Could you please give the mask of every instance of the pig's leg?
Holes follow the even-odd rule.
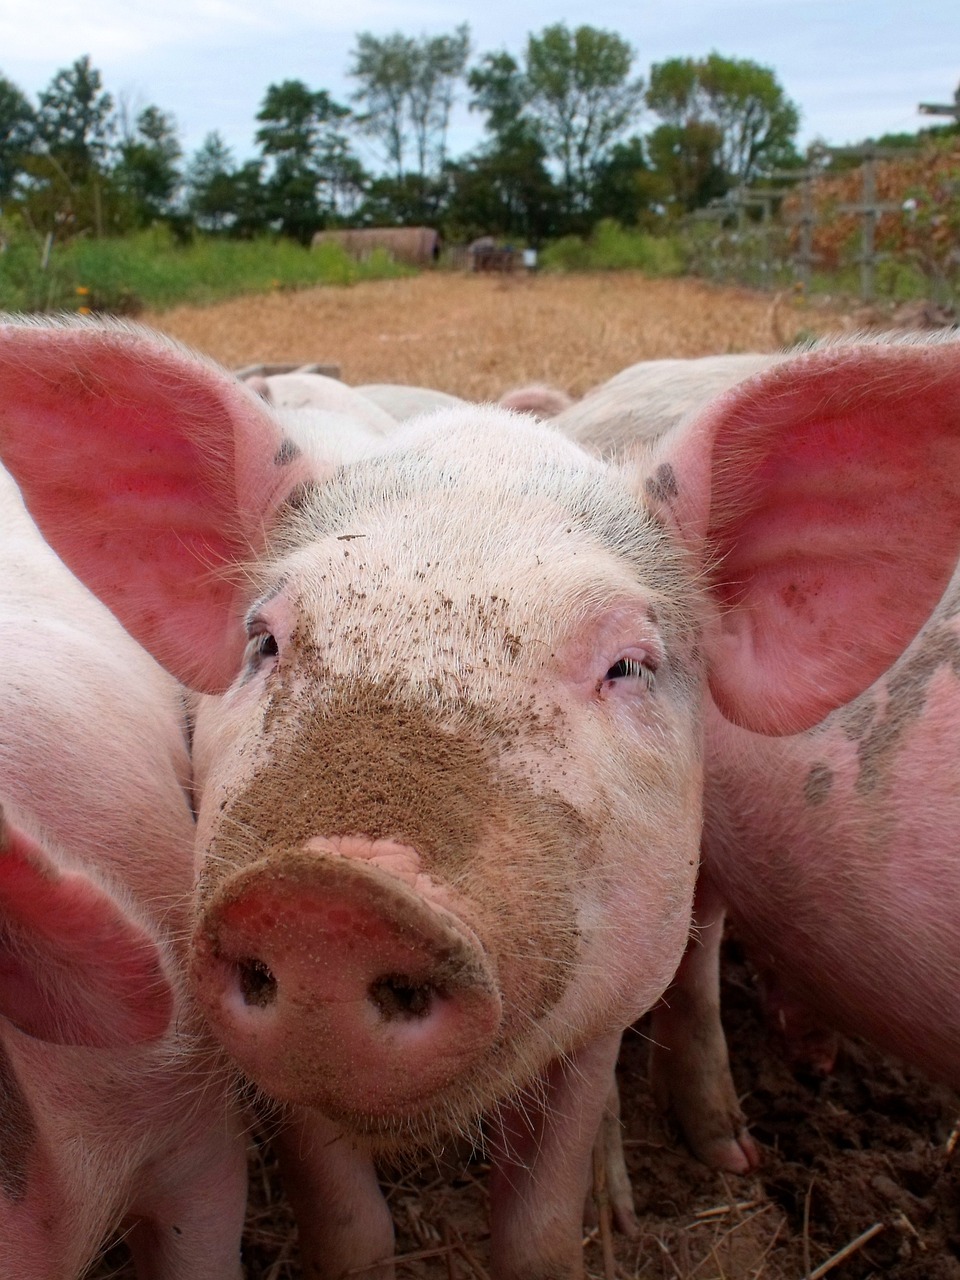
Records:
[[[614,1073],[594,1151],[594,1171],[600,1170],[604,1181],[603,1193],[610,1206],[614,1224],[620,1232],[634,1240],[639,1234],[639,1223],[636,1216],[632,1188],[626,1164],[623,1143],[623,1129],[620,1114],[620,1095],[617,1079]],[[585,1204],[584,1221],[589,1226],[595,1225],[598,1215],[599,1188],[596,1177]]]
[[[782,1042],[785,1054],[792,1067],[805,1071],[824,1079],[833,1072],[839,1050],[839,1034],[823,1024],[812,1009],[784,989],[775,971],[766,967],[754,965],[757,970],[758,983],[764,1014]]]
[[[298,1224],[304,1280],[336,1280],[355,1271],[362,1274],[365,1280],[394,1280],[393,1262],[373,1265],[394,1255],[393,1224],[378,1182],[372,1156],[352,1144],[332,1122],[313,1110],[293,1110],[274,1142],[279,1159],[284,1186]]]
[[[592,1153],[605,1110],[621,1038],[619,1032],[591,1042],[549,1069],[545,1079],[509,1106],[504,1106],[491,1127],[491,1253],[495,1280],[579,1280],[583,1275],[582,1244],[583,1207],[592,1177]]]
[[[732,1080],[726,1041],[720,1019],[720,954],[725,906],[707,876],[701,871],[695,898],[694,915],[696,927],[674,981],[652,1015],[650,1077],[654,1097],[662,1110],[673,1112],[693,1153],[710,1166],[737,1173],[746,1173],[760,1164],[760,1149],[749,1135]]]
[[[221,1124],[206,1135],[181,1144],[187,1158],[168,1162],[156,1170],[135,1209],[136,1223],[126,1237],[134,1262],[137,1280],[242,1280],[240,1245],[247,1199],[246,1143],[235,1119],[225,1115]]]

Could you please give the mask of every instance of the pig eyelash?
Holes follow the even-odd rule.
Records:
[[[655,666],[650,662],[639,658],[623,657],[616,662],[607,672],[603,679],[598,685],[598,693],[605,683],[630,678],[640,678],[646,691],[652,691],[655,686]]]
[[[279,648],[278,643],[274,635],[267,630],[253,632],[249,637],[246,657],[248,669],[255,669],[279,656]]]

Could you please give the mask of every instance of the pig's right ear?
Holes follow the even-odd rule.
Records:
[[[246,640],[240,620],[243,568],[262,551],[277,510],[295,487],[311,478],[305,460],[286,441],[266,406],[228,374],[143,330],[96,323],[49,325],[15,322],[0,324],[0,459],[19,484],[25,503],[49,543],[73,571],[108,605],[128,630],[183,682],[205,693],[226,689],[239,669]]]
[[[650,500],[693,553],[717,608],[704,643],[713,697],[724,716],[755,732],[778,734],[800,732],[868,687],[896,660],[930,616],[957,566],[960,543],[960,343],[909,344],[881,342],[828,347],[788,360],[715,401],[690,425],[665,438],[649,467],[645,486]]]
[[[80,872],[59,868],[43,847],[0,813],[0,1014],[29,1036],[57,1044],[112,1047],[152,1041],[166,1032],[173,1011],[173,991],[163,966],[160,950],[146,928],[132,918],[108,890]]]

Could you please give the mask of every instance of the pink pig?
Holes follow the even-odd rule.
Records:
[[[139,1276],[162,1280],[238,1280],[245,1193],[245,1148],[228,1069],[205,1035],[178,978],[176,944],[189,931],[193,832],[182,699],[178,687],[61,564],[39,536],[8,477],[0,472],[0,641],[4,655],[0,704],[0,1190],[0,1275],[31,1280],[75,1280],[93,1259],[107,1234],[124,1226]]]
[[[826,1071],[836,1046],[831,1029],[861,1036],[956,1088],[960,1086],[960,882],[956,834],[960,821],[960,569],[956,568],[946,591],[903,656],[862,695],[802,734],[773,739],[750,734],[711,711],[708,722],[703,861],[697,908],[699,935],[653,1024],[652,1073],[661,1101],[673,1108],[695,1153],[716,1166],[743,1172],[757,1162],[760,1153],[746,1130],[730,1073],[719,1016],[718,955],[725,906],[763,978],[778,1020],[797,1055]],[[954,339],[907,345],[883,338],[847,352],[841,347],[808,357],[809,361],[859,358],[874,373],[875,389],[862,414],[863,429],[876,439],[903,442],[932,422],[960,422],[960,342]],[[897,539],[912,537],[919,519],[936,519],[935,491],[952,487],[960,504],[960,481],[948,456],[935,453],[913,470],[911,507],[890,500],[880,466],[862,476],[859,502],[887,522]]]
[[[635,467],[614,467],[591,457],[550,427],[498,409],[467,408],[397,431],[368,455],[338,469],[318,467],[285,443],[267,408],[235,383],[145,333],[96,325],[0,329],[0,450],[51,543],[173,673],[204,693],[193,744],[200,869],[192,964],[195,989],[221,1042],[263,1092],[299,1107],[283,1141],[287,1184],[299,1214],[305,1267],[335,1277],[389,1252],[390,1226],[366,1152],[435,1143],[485,1117],[492,1164],[492,1257],[498,1280],[571,1280],[582,1275],[580,1215],[621,1030],[658,999],[673,975],[687,939],[700,833],[704,702],[759,734],[803,730],[861,691],[900,654],[944,588],[960,544],[960,427],[943,412],[916,412],[909,432],[871,431],[876,368],[857,354],[787,364],[705,414],[693,431]],[[957,370],[953,358],[906,351],[888,380],[931,405]]]

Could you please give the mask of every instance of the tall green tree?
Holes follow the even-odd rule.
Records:
[[[25,160],[34,145],[36,121],[34,111],[27,98],[15,84],[0,74],[0,207],[8,200],[14,192],[18,179],[23,173]]]
[[[643,80],[630,74],[635,54],[629,44],[616,34],[584,25],[572,30],[559,22],[528,38],[526,53],[526,88],[527,112],[534,120],[548,155],[558,163],[569,212],[573,214],[589,209],[591,189],[612,147],[636,121],[643,102]]]
[[[467,75],[471,93],[470,110],[485,115],[489,143],[451,167],[453,190],[449,215],[462,235],[469,239],[483,233],[521,239],[536,245],[558,229],[560,213],[560,194],[549,172],[546,149],[536,121],[527,115],[529,92],[526,76],[510,53],[505,51],[485,54]]]
[[[446,147],[450,116],[458,84],[463,80],[470,49],[470,34],[468,25],[464,22],[452,34],[420,39],[415,48],[413,77],[408,96],[408,108],[413,134],[417,174],[424,176],[441,172],[447,157]]]
[[[112,96],[104,91],[100,74],[85,56],[56,73],[48,88],[41,92],[36,118],[36,145],[25,163],[26,175],[22,207],[35,228],[61,237],[87,230],[99,235],[118,229],[123,220],[117,193],[110,176],[113,140],[118,127]]]
[[[180,162],[183,154],[173,117],[152,104],[139,111],[133,127],[122,125],[118,159],[113,171],[113,178],[118,188],[128,199],[131,211],[130,218],[136,225],[145,226],[172,213],[174,198],[181,182]]]
[[[205,231],[218,232],[240,237],[252,236],[267,227],[268,215],[267,195],[262,180],[262,163],[258,160],[249,161],[237,168],[231,151],[220,134],[214,131],[208,134],[188,165],[186,176],[187,205],[196,225]]]
[[[433,202],[427,191],[436,187],[445,163],[449,122],[458,84],[464,77],[469,50],[469,29],[465,23],[448,35],[415,39],[398,32],[382,38],[364,32],[358,35],[349,74],[359,83],[352,99],[359,104],[358,125],[369,135],[379,140],[396,187],[415,191],[418,180],[423,190],[425,210]]]
[[[257,119],[262,123],[255,136],[264,157],[273,166],[267,184],[270,219],[280,221],[282,232],[306,243],[318,227],[326,223],[337,211],[337,200],[343,198],[351,180],[362,188],[363,172],[359,162],[353,155],[342,126],[350,116],[349,109],[335,102],[325,90],[311,91],[301,80],[289,80],[269,87]]]
[[[713,128],[716,138],[715,163],[723,172],[729,186],[753,182],[764,169],[794,164],[798,161],[795,144],[799,123],[799,109],[787,98],[773,71],[752,61],[727,58],[715,52],[703,59],[677,58],[652,66],[646,100],[648,106],[677,131],[687,130],[686,137],[697,147],[702,147],[706,128]],[[683,132],[672,135],[676,144],[682,146]]]
[[[104,172],[117,126],[112,95],[104,92],[100,72],[91,65],[88,55],[56,73],[50,85],[40,93],[37,117],[37,135],[45,151],[72,184],[81,184],[89,180],[92,174]]]
[[[653,172],[660,180],[659,197],[667,208],[676,213],[689,213],[726,194],[732,185],[730,177],[722,163],[722,139],[718,125],[713,123],[692,119],[681,124],[665,123],[653,130],[647,138],[647,150]]]

